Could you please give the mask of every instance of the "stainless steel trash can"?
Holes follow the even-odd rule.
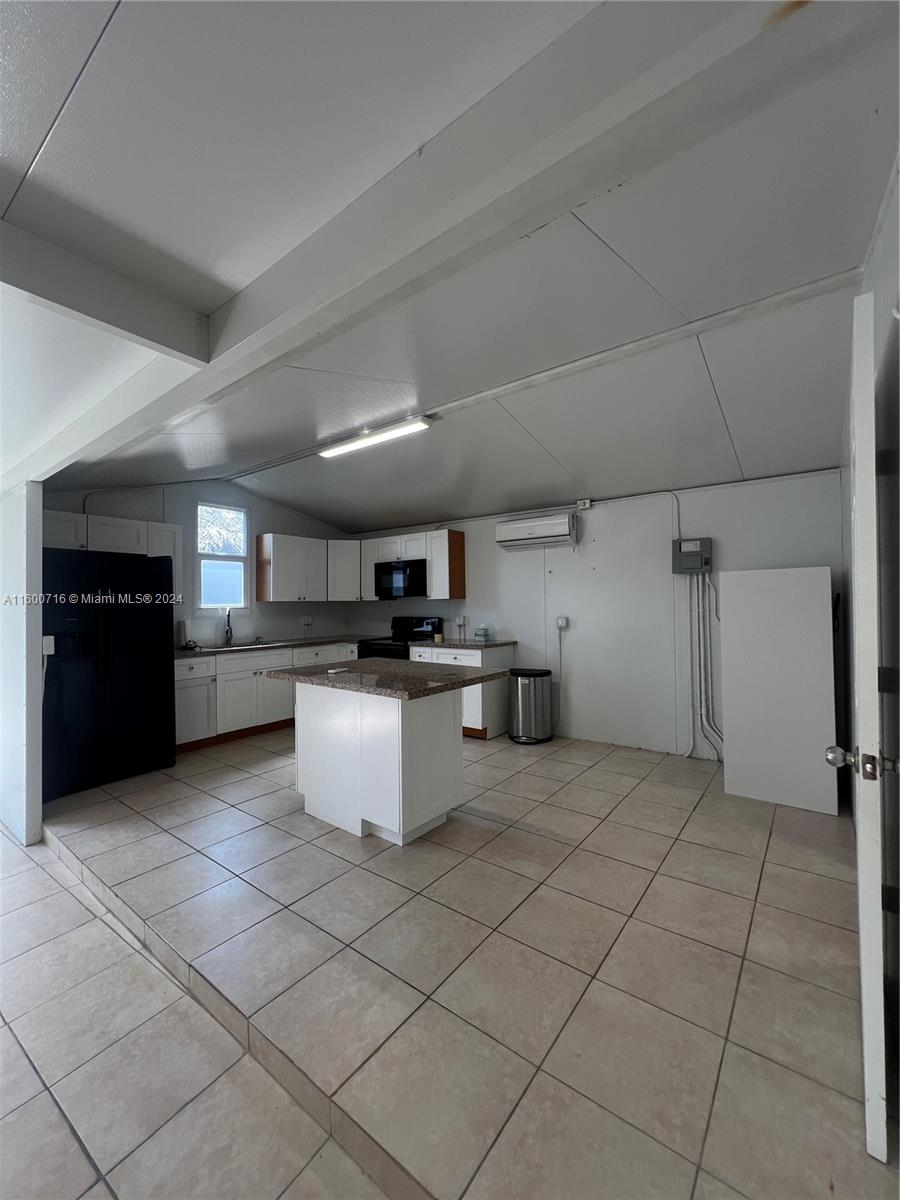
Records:
[[[510,712],[509,717],[509,738],[517,743],[532,744],[550,740],[553,732],[552,711],[552,682],[550,669],[523,669],[510,669],[509,678]]]

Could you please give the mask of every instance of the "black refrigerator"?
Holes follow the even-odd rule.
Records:
[[[175,757],[173,591],[171,558],[92,551],[47,549],[43,550],[43,633],[54,638],[53,653],[45,657],[43,708],[43,801],[174,764]]]

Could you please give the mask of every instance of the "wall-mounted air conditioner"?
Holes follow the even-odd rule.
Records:
[[[574,546],[578,539],[577,517],[574,511],[536,517],[499,522],[496,527],[496,542],[505,549],[524,549],[541,546]]]

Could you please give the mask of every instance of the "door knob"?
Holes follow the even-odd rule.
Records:
[[[847,766],[857,770],[857,753],[846,752],[843,748],[836,746],[829,746],[825,752],[825,759],[828,764],[836,768]]]

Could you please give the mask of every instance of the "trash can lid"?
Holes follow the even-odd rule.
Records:
[[[522,677],[526,678],[545,677],[551,676],[552,673],[550,669],[540,669],[514,668],[509,671],[510,676],[515,678]]]

